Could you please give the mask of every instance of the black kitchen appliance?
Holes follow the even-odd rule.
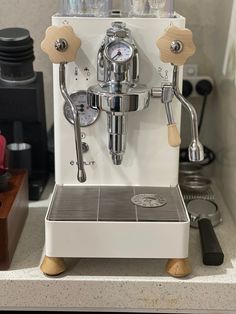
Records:
[[[29,178],[29,198],[32,200],[38,200],[40,197],[47,182],[49,174],[48,167],[48,159],[47,136],[45,112],[45,106],[43,80],[43,72],[34,72],[33,63],[34,60],[33,41],[28,30],[20,28],[9,28],[0,30],[0,128],[2,133],[6,138],[8,144],[14,143],[15,139],[14,128],[15,124],[20,122],[23,128],[24,142],[31,146],[32,171]]]

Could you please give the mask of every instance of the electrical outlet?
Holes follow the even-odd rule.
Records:
[[[183,79],[191,83],[193,89],[191,95],[189,96],[194,97],[200,97],[202,96],[198,94],[196,90],[196,86],[200,81],[205,80],[209,81],[212,85],[213,87],[214,85],[214,81],[211,77],[207,76],[199,76],[198,73],[198,65],[194,64],[188,64],[184,66],[184,68]]]

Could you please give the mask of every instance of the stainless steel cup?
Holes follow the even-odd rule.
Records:
[[[28,171],[28,174],[30,177],[32,169],[31,152],[31,145],[26,143],[12,143],[7,146],[7,164],[9,169],[23,169]]]

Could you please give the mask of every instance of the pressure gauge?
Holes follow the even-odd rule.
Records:
[[[85,91],[79,91],[75,93],[70,95],[71,98],[73,102],[79,113],[80,119],[80,123],[81,127],[86,127],[91,125],[95,123],[97,120],[99,116],[100,112],[98,109],[94,109],[89,106],[87,102],[87,92]],[[70,104],[66,102],[64,105],[64,114],[66,119],[72,124],[74,124],[73,114],[71,110]]]
[[[118,41],[114,41],[107,45],[107,46],[105,49],[105,55],[110,62],[120,63],[125,63],[129,61],[133,56],[134,51],[132,45],[122,40],[116,40]]]

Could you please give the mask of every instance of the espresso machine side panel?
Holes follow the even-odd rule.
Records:
[[[131,185],[154,186],[175,186],[178,182],[179,149],[170,147],[168,143],[167,128],[167,120],[164,106],[159,99],[151,99],[149,108],[139,112],[128,113],[128,122],[127,147],[122,165],[118,166],[113,165],[108,149],[107,114],[103,111],[96,122],[91,126],[82,128],[82,141],[88,144],[89,150],[84,156],[88,181],[87,179],[86,185]],[[72,26],[76,34],[80,37],[82,44],[75,63],[67,64],[67,87],[70,94],[97,84],[97,53],[106,33],[114,19],[106,18],[92,18],[64,17],[53,16],[53,25],[58,25],[68,24]],[[125,22],[131,31],[139,50],[140,60],[140,83],[145,85],[149,88],[160,87],[163,82],[172,82],[172,65],[161,63],[159,56],[159,52],[156,46],[157,38],[161,36],[168,27],[173,24],[179,27],[185,27],[185,18],[179,17],[174,19],[163,18],[149,19],[134,18],[118,19]],[[73,126],[65,119],[63,111],[64,102],[59,89],[58,66],[54,65],[54,104],[55,126],[55,155],[56,183],[60,185],[78,185],[77,177],[76,160]],[[180,128],[181,106],[176,99],[173,103],[173,110],[178,127]],[[182,80],[182,71],[179,79]]]

